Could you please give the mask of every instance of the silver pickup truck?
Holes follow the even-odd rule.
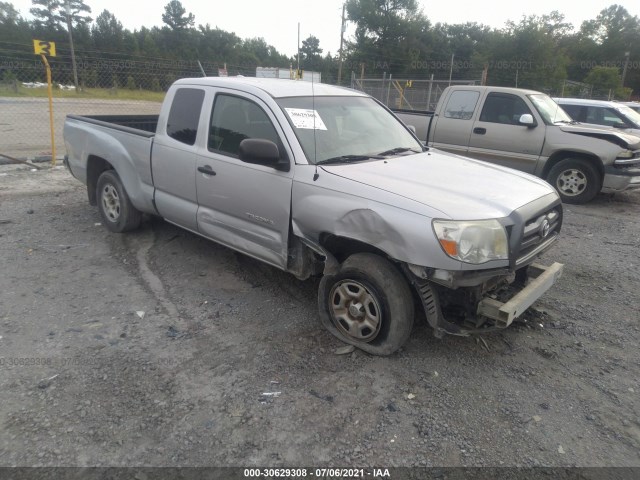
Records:
[[[534,260],[556,242],[562,225],[563,211],[559,196],[546,182],[527,174],[445,153],[428,150],[392,113],[369,96],[349,89],[297,81],[243,78],[180,79],[170,88],[158,117],[130,116],[68,116],[64,128],[66,163],[74,176],[87,185],[89,202],[98,207],[105,226],[115,233],[137,228],[143,213],[159,216],[183,228],[303,278],[321,274],[318,297],[321,322],[338,338],[372,354],[389,355],[405,344],[413,327],[416,306],[423,309],[436,335],[467,335],[507,326],[553,285],[562,271],[561,263],[545,267]]]
[[[525,171],[545,179],[558,190],[563,202],[580,204],[588,202],[600,191],[613,193],[632,188],[640,188],[640,137],[609,127],[598,127],[580,124],[567,115],[548,95],[537,91],[503,87],[479,86],[453,86],[445,89],[434,112],[396,111],[398,117],[416,130],[418,137],[428,145],[447,151]]]

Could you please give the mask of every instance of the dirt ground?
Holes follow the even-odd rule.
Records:
[[[320,326],[316,310],[316,280],[303,281],[156,219],[146,219],[139,231],[125,235],[111,234],[101,225],[97,209],[88,205],[85,188],[62,168],[34,172],[26,167],[0,167],[0,466],[386,466],[640,466],[640,327],[638,312],[640,304],[640,192],[599,197],[587,206],[567,206],[561,242],[541,260],[566,264],[563,278],[525,315],[525,320],[502,332],[477,338],[435,338],[424,323],[417,324],[408,345],[390,358],[373,357],[359,351],[344,355],[334,353],[343,345]]]

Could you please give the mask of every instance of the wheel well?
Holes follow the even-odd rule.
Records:
[[[383,258],[391,260],[394,265],[409,284],[416,314],[424,315],[423,307],[417,291],[410,279],[410,274],[405,268],[401,268],[383,251],[369,244],[349,238],[327,233],[320,235],[320,243],[322,247],[332,254],[340,265],[351,255],[358,253],[372,253],[380,256]]]
[[[97,180],[104,171],[113,169],[112,165],[104,159],[98,156],[90,155],[87,160],[87,186],[89,203],[94,206],[97,204],[96,193]]]
[[[600,175],[602,180],[604,176],[604,167],[601,160],[598,157],[583,153],[578,153],[567,151],[554,153],[546,162],[541,176],[545,180],[552,168],[561,161],[567,159],[579,159],[584,160],[596,168]]]
[[[371,253],[376,254],[384,258],[388,258],[387,254],[381,250],[373,246],[363,242],[349,238],[327,233],[320,235],[320,245],[332,254],[339,263],[343,262],[351,255],[357,253]]]

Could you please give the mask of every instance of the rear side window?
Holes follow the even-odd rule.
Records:
[[[457,119],[468,120],[472,118],[479,96],[479,92],[473,91],[454,91],[451,95],[445,108],[444,116],[448,118],[453,118]]]
[[[176,91],[170,111],[167,124],[167,135],[172,138],[187,145],[193,145],[195,144],[200,114],[202,107],[205,93],[203,89],[181,88]]]

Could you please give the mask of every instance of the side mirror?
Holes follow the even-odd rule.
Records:
[[[521,115],[518,121],[519,124],[525,126],[529,127],[533,127],[537,125],[536,124],[535,120],[531,114],[524,114],[522,115]]]
[[[413,125],[406,125],[407,128],[414,134],[416,134],[416,127]]]
[[[252,138],[243,140],[239,143],[239,159],[244,162],[249,163],[272,167],[281,170],[288,171],[289,163],[284,163],[280,157],[279,149],[275,143],[269,140],[263,139]]]

